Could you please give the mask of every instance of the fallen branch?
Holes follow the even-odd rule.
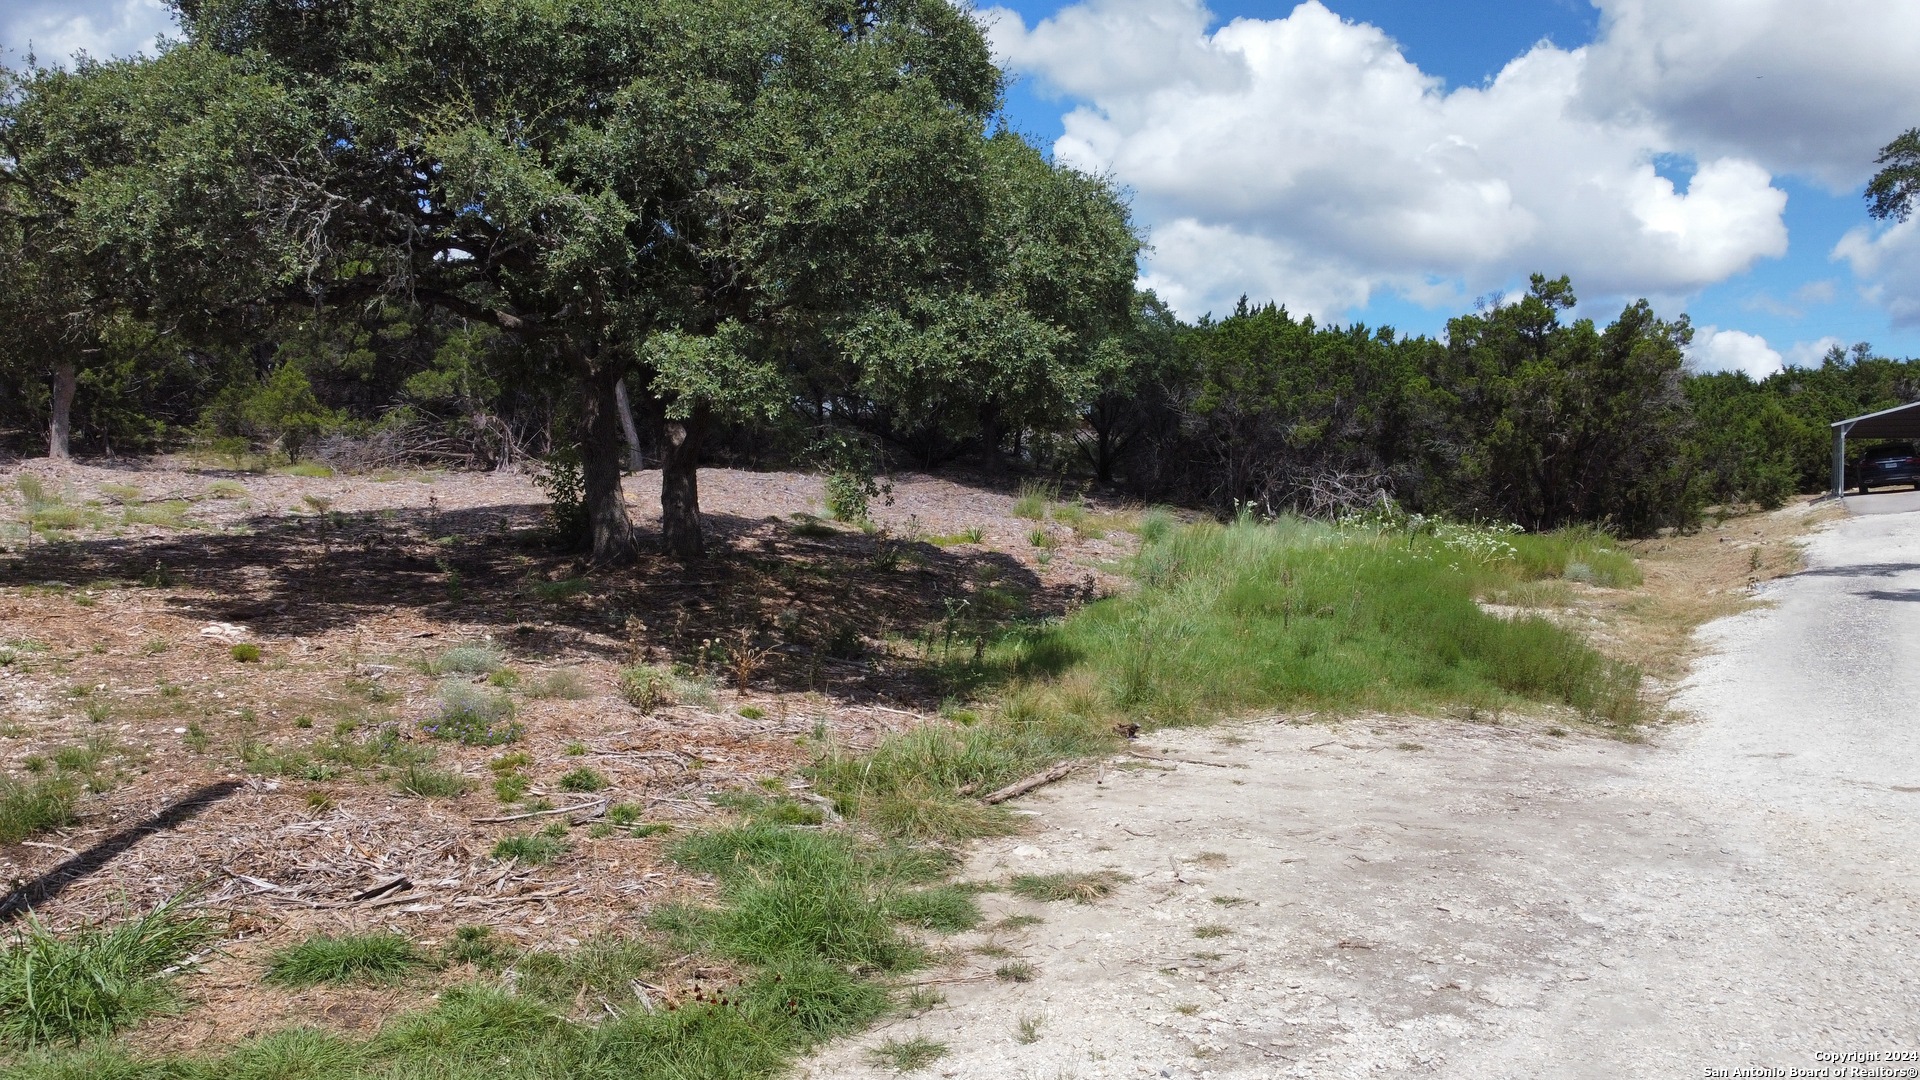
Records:
[[[1043,772],[1034,775],[986,795],[982,797],[982,802],[988,805],[998,804],[1027,793],[1038,788],[1062,779],[1077,767],[1077,762],[1063,762]]]
[[[1222,768],[1245,768],[1245,764],[1231,763],[1223,763],[1166,755],[1151,754],[1133,750],[1127,750],[1128,755],[1151,761],[1184,763]]]
[[[603,798],[598,800],[586,802],[573,806],[556,808],[505,816],[480,818],[472,819],[474,823],[502,823],[554,815],[568,814],[593,809],[589,817],[597,817],[604,813],[609,803],[608,799]]]

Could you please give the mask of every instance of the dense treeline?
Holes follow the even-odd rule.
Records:
[[[1410,509],[1539,527],[1592,521],[1633,533],[1687,523],[1709,502],[1772,502],[1824,482],[1827,420],[1916,397],[1910,366],[1855,351],[1757,383],[1736,375],[1688,376],[1682,365],[1690,329],[1635,303],[1606,325],[1569,319],[1571,283],[1537,277],[1524,297],[1452,319],[1443,340],[1314,323],[1269,304],[1188,325],[1134,286],[1139,239],[1111,184],[1054,163],[996,122],[1003,80],[972,17],[942,0],[178,0],[185,40],[152,57],[0,72],[0,428],[49,446],[124,453],[206,440],[359,466],[417,459],[486,469],[536,455],[576,500],[581,541],[610,561],[633,546],[619,475],[638,455],[662,470],[662,539],[672,552],[700,551],[697,467],[702,460],[809,463],[856,476],[892,461],[1076,474],[1141,496],[1215,507],[1331,513],[1389,495]]]

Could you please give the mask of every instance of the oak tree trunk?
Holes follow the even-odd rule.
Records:
[[[621,484],[624,453],[617,388],[622,374],[610,364],[607,369],[589,372],[580,431],[583,494],[586,505],[594,563],[606,565],[630,562],[636,553],[633,533]]]
[[[705,552],[699,514],[697,476],[699,451],[709,420],[707,409],[698,407],[684,420],[666,419],[664,426],[661,467],[662,477],[661,497],[663,546],[668,553],[680,556],[698,556]]]
[[[53,459],[70,460],[71,411],[77,384],[77,371],[74,362],[68,361],[59,364],[55,370],[49,431],[48,456]]]
[[[628,450],[628,472],[637,472],[643,468],[643,458],[641,446],[624,378],[615,384],[618,413],[622,431]]]

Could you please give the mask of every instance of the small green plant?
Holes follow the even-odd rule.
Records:
[[[232,480],[223,479],[214,482],[206,489],[206,497],[213,499],[234,499],[245,498],[248,493],[244,485]]]
[[[467,787],[466,781],[458,773],[415,765],[408,767],[401,773],[396,785],[397,790],[402,794],[428,798],[451,798],[465,794]]]
[[[298,461],[278,471],[286,475],[305,478],[332,478],[335,474],[335,470],[322,463],[310,461]]]
[[[817,539],[835,536],[838,530],[810,514],[801,513],[793,515],[795,521],[789,527],[790,535],[799,538]]]
[[[515,951],[495,937],[491,928],[483,925],[468,925],[455,928],[454,936],[443,951],[448,962],[470,964],[485,970],[494,971],[502,968],[515,956]]]
[[[467,644],[449,648],[427,662],[428,674],[441,675],[489,675],[502,669],[504,658],[500,651],[486,644]]]
[[[1022,913],[1007,916],[995,923],[993,928],[1004,931],[1018,931],[1033,926],[1043,924],[1045,920],[1038,916]]]
[[[587,592],[591,587],[591,581],[585,578],[567,578],[555,581],[533,581],[528,587],[533,596],[543,601],[551,603],[561,603]]]
[[[512,860],[533,865],[549,863],[566,852],[569,846],[562,840],[543,832],[532,834],[517,834],[501,838],[491,849],[492,857],[499,860]]]
[[[230,653],[233,660],[242,663],[256,663],[261,660],[262,652],[258,644],[248,643],[239,643],[231,646]]]
[[[619,679],[620,693],[627,702],[643,714],[650,714],[657,709],[674,703],[674,678],[669,670],[657,665],[635,665],[621,669]]]
[[[1049,504],[1057,493],[1057,489],[1051,485],[1042,484],[1029,481],[1022,483],[1012,509],[1014,516],[1029,520],[1042,521],[1047,517]]]
[[[618,830],[615,825],[605,822],[597,822],[588,829],[588,838],[593,839],[603,839],[613,836]]]
[[[44,776],[25,783],[0,774],[0,843],[15,844],[41,833],[73,824],[76,820],[75,805],[79,792],[78,786],[72,778],[64,776]],[[23,765],[30,773],[45,770],[45,759],[39,759],[39,768],[34,768],[31,757]]]
[[[609,785],[606,777],[592,768],[582,767],[570,771],[561,777],[558,784],[561,790],[577,793],[589,793],[603,790]]]
[[[1035,1015],[1026,1015],[1018,1018],[1015,1037],[1017,1042],[1023,1045],[1030,1045],[1038,1041],[1045,1018]]]
[[[585,756],[588,752],[588,748],[584,742],[576,739],[568,742],[563,748],[563,753],[567,756]]]
[[[1243,897],[1222,895],[1212,896],[1212,903],[1227,908],[1240,906],[1252,902],[1248,899]]]
[[[489,692],[463,682],[450,681],[442,684],[439,691],[440,705],[435,715],[423,724],[423,731],[435,738],[457,741],[467,746],[493,746],[517,741],[524,732],[523,726],[513,720],[512,701],[503,694]]]
[[[519,801],[526,793],[530,785],[529,779],[523,774],[514,772],[497,775],[493,782],[493,790],[496,797],[501,803],[513,803]]]
[[[521,674],[512,668],[502,667],[490,674],[486,680],[488,685],[498,688],[509,689],[519,686],[521,680]]]
[[[1109,895],[1117,884],[1130,879],[1125,875],[1110,871],[1086,873],[1064,873],[1045,875],[1022,875],[1014,877],[1009,885],[1010,891],[1022,897],[1041,902],[1070,901],[1081,904],[1088,904]]]
[[[580,700],[591,696],[592,692],[582,675],[575,669],[565,668],[549,672],[530,682],[524,692],[528,697],[549,699]]]
[[[908,1013],[918,1015],[946,1003],[947,999],[943,993],[928,987],[913,987],[906,996],[903,1006]]]
[[[354,936],[317,936],[278,951],[269,959],[266,977],[269,982],[297,986],[334,982],[373,981],[391,981],[426,963],[407,937],[396,934],[371,934]]]
[[[1232,933],[1231,928],[1220,924],[1203,924],[1193,928],[1193,934],[1196,938],[1205,939],[1212,939],[1226,936]]]
[[[555,545],[567,549],[583,547],[589,539],[591,527],[585,495],[584,480],[577,449],[567,448],[548,458],[534,474],[533,481],[549,499],[548,522]]]
[[[764,710],[750,705],[739,708],[738,713],[741,718],[749,720],[760,720],[765,718],[768,714]]]
[[[1029,532],[1028,539],[1031,546],[1042,549],[1043,553],[1051,551],[1059,547],[1060,543],[1058,539],[1045,529],[1036,529]]]
[[[607,820],[616,825],[624,827],[633,825],[639,821],[643,814],[643,808],[635,804],[622,802],[614,804],[608,808],[606,814]]]
[[[642,839],[671,832],[673,827],[665,823],[653,822],[651,823],[641,823],[632,827],[628,835],[635,839]]]
[[[31,914],[0,951],[0,1043],[11,1048],[27,1048],[108,1036],[168,1003],[167,979],[191,953],[215,934],[210,921],[184,915],[175,899],[146,914],[111,927],[95,926],[57,937]]]
[[[1037,972],[1033,965],[1025,961],[1014,960],[1001,965],[995,969],[994,975],[1002,981],[1017,983],[1031,982],[1037,976]]]
[[[948,1044],[917,1036],[905,1040],[890,1038],[868,1051],[869,1060],[877,1066],[890,1068],[899,1073],[915,1071],[926,1067],[947,1054]]]
[[[982,916],[973,890],[958,886],[939,886],[896,896],[889,907],[893,917],[914,926],[944,933],[957,933],[973,929],[981,922]]]

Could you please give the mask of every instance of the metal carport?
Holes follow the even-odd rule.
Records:
[[[1920,402],[1914,402],[1833,423],[1832,495],[1843,496],[1845,488],[1845,446],[1849,435],[1858,438],[1897,438],[1920,439]]]

